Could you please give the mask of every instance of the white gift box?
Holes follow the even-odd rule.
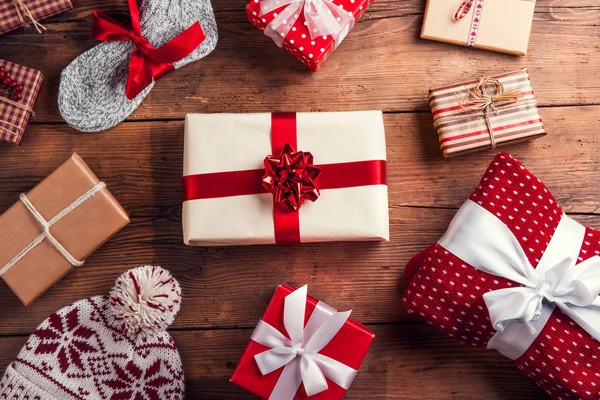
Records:
[[[199,175],[264,169],[264,159],[272,154],[271,129],[272,122],[270,113],[254,114],[187,114],[185,124],[184,165],[184,179]],[[321,195],[315,202],[305,201],[298,211],[300,242],[389,240],[388,188],[386,184],[370,184],[372,185],[327,189],[320,188]],[[191,199],[183,202],[183,234],[185,244],[195,246],[275,244],[274,200],[271,193],[254,194],[212,198]],[[382,111],[364,111],[360,112],[296,113],[297,150],[312,153],[315,165],[379,161],[385,166],[386,148]]]

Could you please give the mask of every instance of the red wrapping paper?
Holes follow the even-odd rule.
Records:
[[[319,37],[312,39],[308,28],[304,25],[305,19],[302,12],[299,17],[286,37],[283,46],[287,50],[315,73],[335,50],[336,46],[335,41],[331,35]],[[251,0],[247,7],[247,13],[249,21],[254,25],[263,31],[275,17],[284,7],[260,16],[260,1],[255,0]],[[359,20],[374,0],[334,0],[333,3],[341,7],[345,10],[353,13],[355,22]]]
[[[354,369],[358,370],[374,338],[374,334],[365,326],[349,318],[338,333],[320,353],[336,360]],[[269,348],[251,340],[244,353],[230,381],[263,399],[268,399],[280,376],[283,368],[266,375],[262,375],[253,356],[269,349]],[[296,289],[288,285],[282,285],[277,288],[262,318],[266,322],[287,336],[283,321],[284,301],[286,296]],[[328,390],[308,398],[302,384],[293,400],[309,399],[314,400],[341,400],[347,392],[327,378]],[[306,324],[319,301],[308,295],[307,300],[305,319]]]
[[[14,63],[0,59],[0,66],[4,67],[6,71],[10,73],[12,79],[23,85],[22,99],[17,102],[28,109],[23,109],[4,101],[0,97],[0,140],[15,144],[21,144],[25,132],[33,113],[32,111],[36,102],[43,80],[43,76],[41,72],[37,70]],[[0,86],[0,96],[3,96],[4,88]]]
[[[464,262],[437,243],[415,256],[408,264],[405,271],[411,281],[403,297],[403,302],[409,313],[419,315],[438,329],[464,344],[475,346],[486,346],[491,337],[495,334],[482,296],[486,292],[514,286],[514,282],[477,270]],[[550,192],[544,184],[507,153],[499,153],[483,177],[479,186],[469,198],[498,217],[513,233],[526,253],[531,264],[536,268],[557,226],[563,212]],[[597,360],[600,355],[600,345],[583,329],[557,307],[536,340],[523,355],[513,362],[554,399],[600,399],[600,365]],[[600,232],[587,227],[585,240],[578,258],[578,263],[600,253]]]

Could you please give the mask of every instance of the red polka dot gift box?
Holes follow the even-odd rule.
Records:
[[[544,184],[507,153],[499,153],[493,161],[468,201],[460,208],[443,237],[436,243],[413,258],[405,269],[410,281],[402,301],[410,313],[418,315],[440,330],[464,344],[494,349],[514,361],[519,368],[555,399],[600,399],[600,342],[600,232],[583,226],[566,215]]]
[[[247,7],[247,14],[250,22],[259,28],[279,46],[284,48],[306,65],[310,69],[315,73],[339,45],[371,4],[374,0],[251,0]]]

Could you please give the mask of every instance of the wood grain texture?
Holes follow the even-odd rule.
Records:
[[[388,111],[427,110],[427,89],[482,76],[505,72],[528,66],[540,104],[546,106],[555,105],[600,104],[600,56],[597,47],[600,2],[596,0],[587,0],[581,5],[574,1],[541,0],[535,18],[528,57],[516,57],[423,40],[419,37],[424,1],[377,1],[317,75],[312,73],[245,20],[245,0],[219,0],[215,5],[219,24],[220,40],[217,50],[205,59],[190,65],[166,77],[157,84],[145,101],[132,116],[133,120],[182,118],[188,112],[241,112],[283,110],[306,111],[329,111],[367,109],[382,109]],[[56,103],[60,71],[77,56],[97,43],[91,36],[91,11],[99,6],[97,2],[85,0],[74,11],[53,19],[48,33],[40,37],[37,33],[18,31],[0,37],[2,57],[42,70],[46,78],[36,110],[38,122],[61,122]],[[126,1],[108,0],[102,8],[120,17],[127,24]]]
[[[181,201],[181,185],[183,142],[183,121],[157,121],[138,123],[124,123],[104,134],[69,134],[70,129],[63,125],[35,125],[30,128],[21,147],[0,143],[3,170],[0,174],[0,209],[5,209],[17,200],[20,192],[29,190],[75,151],[79,153],[102,180],[106,181],[110,189],[133,217],[146,216],[170,220],[179,220]],[[443,161],[430,113],[385,114],[389,167],[390,207],[415,206],[458,208],[476,186],[493,156],[493,150]],[[595,106],[545,108],[540,111],[549,135],[534,141],[504,148],[523,163],[549,187],[566,211],[576,213],[595,213],[600,210],[600,185],[591,184],[600,180],[598,145],[600,128],[600,107]]]
[[[391,210],[391,243],[330,243],[283,247],[267,246],[253,246],[230,248],[190,248],[183,245],[180,226],[178,222],[151,221],[146,218],[135,219],[131,225],[89,258],[85,265],[74,270],[31,306],[24,308],[4,284],[0,282],[0,335],[25,334],[30,332],[51,313],[64,306],[85,297],[107,294],[118,276],[130,268],[143,264],[160,265],[170,270],[181,284],[184,297],[182,308],[174,324],[177,329],[253,327],[264,311],[277,285],[287,283],[297,287],[308,283],[311,295],[341,310],[353,309],[354,318],[364,323],[402,323],[420,321],[408,316],[401,303],[401,297],[408,283],[403,274],[404,265],[414,255],[440,238],[456,210],[399,207]],[[575,215],[576,219],[586,225],[600,227],[600,217]]]
[[[213,54],[162,79],[128,121],[102,134],[78,134],[62,123],[56,104],[60,73],[74,58],[97,43],[91,37],[91,12],[98,7],[128,25],[127,0],[76,0],[76,9],[44,21],[49,30],[43,35],[21,30],[0,36],[0,57],[42,70],[46,78],[32,123],[21,147],[0,143],[0,211],[9,207],[23,191],[31,189],[74,151],[80,154],[132,215],[132,223],[30,307],[24,308],[0,279],[0,374],[17,353],[29,334],[52,312],[81,298],[108,292],[117,276],[129,268],[144,264],[159,264],[171,270],[183,287],[184,305],[173,327],[185,367],[190,399],[249,399],[253,397],[227,382],[277,284],[310,285],[310,294],[340,309],[353,309],[354,318],[370,325],[377,337],[347,397],[355,400],[376,399],[546,399],[545,395],[506,359],[493,352],[461,346],[407,314],[399,302],[408,281],[402,276],[405,263],[420,250],[440,238],[457,209],[475,187],[495,152],[489,151],[443,162],[425,96],[429,88],[528,66],[549,136],[507,148],[550,188],[566,211],[585,225],[600,228],[600,160],[597,137],[600,130],[600,0],[538,0],[528,57],[516,57],[422,40],[418,37],[426,0],[377,0],[320,72],[315,75],[246,21],[245,0],[214,1],[221,42]],[[188,248],[182,244],[180,182],[182,166],[184,114],[192,112],[338,111],[383,108],[387,134],[392,242],[386,243],[330,243],[285,247]]]
[[[539,388],[525,377],[512,363],[495,352],[482,349],[466,348],[437,332],[429,326],[418,325],[388,326],[371,326],[376,338],[346,398],[348,400],[405,399],[445,399],[478,400],[522,399],[541,400],[546,398]],[[228,381],[248,341],[252,331],[247,329],[212,331],[188,331],[172,332],[182,358],[187,382],[186,398],[197,400],[215,400],[254,399],[255,397],[236,387]],[[0,338],[0,374],[15,357],[25,341],[25,337]]]

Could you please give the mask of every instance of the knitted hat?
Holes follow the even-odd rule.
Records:
[[[109,296],[98,296],[79,301],[58,311],[45,320],[30,337],[14,362],[10,364],[0,384],[0,399],[22,400],[47,399],[57,400],[68,399],[145,400],[184,399],[184,375],[180,358],[174,341],[165,330],[173,321],[180,308],[181,294],[178,282],[165,270],[159,267],[143,266],[128,271],[119,278]]]
[[[72,127],[83,132],[99,132],[113,127],[128,117],[140,104],[149,93],[153,86],[153,82],[131,100],[126,97],[126,87],[131,56],[136,46],[132,40],[105,41],[77,57],[72,63],[63,70],[59,87],[58,102],[60,112],[65,121]],[[173,63],[174,69],[178,69],[209,54],[216,46],[218,34],[213,10],[209,0],[144,0],[139,11],[140,16],[141,34],[155,49],[165,45],[197,22],[199,22],[205,37],[199,46],[183,59]],[[137,38],[138,43],[144,41]]]

